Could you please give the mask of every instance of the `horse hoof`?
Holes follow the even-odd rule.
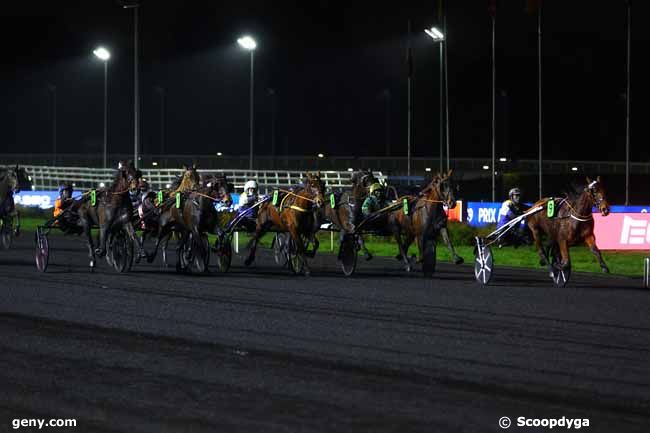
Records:
[[[548,264],[547,260],[543,259],[540,259],[539,263],[541,267],[542,266],[548,266]]]
[[[365,260],[368,261],[372,260],[373,256],[368,252],[364,254]]]
[[[462,257],[458,256],[456,256],[454,260],[454,263],[457,265],[463,264],[464,263],[464,259]]]
[[[100,257],[104,257],[106,254],[106,250],[103,250],[98,248],[98,249],[95,250],[95,254]]]
[[[399,261],[402,261],[402,256],[403,255],[399,254],[395,256],[395,259]]]
[[[607,267],[603,267],[601,268],[603,273],[608,273],[610,272],[608,268]]]
[[[244,264],[246,267],[250,267],[253,262],[254,259],[247,258],[244,263]]]

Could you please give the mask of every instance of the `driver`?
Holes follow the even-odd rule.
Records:
[[[384,187],[379,183],[373,183],[370,187],[368,196],[364,201],[362,207],[362,213],[364,217],[368,217],[371,214],[387,206],[387,200],[386,200]]]
[[[60,196],[55,201],[53,215],[55,218],[62,214],[64,211],[72,202],[73,186],[68,182],[63,182],[59,187],[58,191]]]
[[[521,202],[521,192],[518,187],[514,187],[508,192],[509,199],[504,201],[501,206],[498,217],[497,228],[501,228],[509,222],[525,213],[530,208]],[[511,229],[500,239],[504,240],[508,240],[515,245],[526,244],[530,244],[530,238],[526,229],[525,220],[522,220],[518,226]],[[503,246],[501,242],[499,246]]]
[[[238,207],[241,209],[245,209],[250,207],[256,203],[259,199],[258,188],[258,183],[254,180],[250,180],[245,183],[244,188],[244,192],[240,195],[239,200]]]

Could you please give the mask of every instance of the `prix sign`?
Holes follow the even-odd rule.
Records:
[[[610,213],[606,218],[598,214],[594,214],[595,226],[595,234],[598,247],[602,250],[650,250],[650,214],[646,213]]]

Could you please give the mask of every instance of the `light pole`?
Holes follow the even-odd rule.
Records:
[[[630,88],[631,58],[631,0],[628,0],[626,5],[627,9],[626,20],[627,20],[626,31],[627,52],[626,61],[627,61],[626,68],[626,117],[625,132],[626,140],[625,153],[626,157],[625,162],[625,206],[629,205],[630,161]]]
[[[99,47],[92,52],[98,58],[104,63],[104,115],[103,156],[103,167],[106,168],[107,166],[107,100],[108,96],[107,87],[107,71],[108,61],[110,58],[110,52],[103,47]]]
[[[432,27],[429,29],[425,29],[425,33],[431,37],[433,41],[439,43],[440,65],[439,82],[439,116],[440,120],[439,127],[440,134],[439,143],[439,170],[441,174],[443,171],[443,153],[444,131],[444,99],[443,95],[444,89],[443,49],[444,39],[444,33],[440,31],[437,27]]]
[[[123,8],[128,9],[134,9],[134,162],[136,169],[139,165],[138,157],[139,151],[139,134],[140,126],[139,113],[140,109],[139,92],[139,76],[138,35],[138,14],[140,3],[137,1],[129,4],[123,5]]]
[[[52,95],[52,142],[53,158],[52,162],[53,166],[56,166],[57,154],[57,99],[56,86],[52,84],[48,84],[48,89]]]
[[[249,170],[253,171],[253,152],[254,130],[254,53],[257,46],[256,41],[250,36],[246,35],[237,39],[239,45],[250,52],[250,115],[249,160]]]

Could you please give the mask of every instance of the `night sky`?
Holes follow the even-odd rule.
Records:
[[[411,19],[414,62],[414,156],[438,155],[438,48],[422,30],[436,22],[437,2],[295,1],[143,1],[140,10],[142,141],[143,153],[161,152],[161,90],[166,96],[166,153],[209,154],[248,154],[249,55],[236,45],[237,37],[249,32],[259,42],[255,56],[256,152],[271,154],[272,88],[277,106],[276,154],[382,155],[386,153],[386,113],[389,109],[391,155],[406,155],[407,22]],[[0,34],[0,152],[51,152],[52,98],[51,86],[56,86],[59,152],[101,152],[103,136],[103,65],[91,54],[96,45],[104,45],[113,53],[109,66],[109,151],[129,153],[133,145],[133,13],[114,0],[18,2],[2,4]],[[625,0],[545,0],[544,5],[544,127],[545,157],[552,159],[623,160],[625,115]],[[490,58],[491,28],[487,0],[447,1],[449,97],[452,157],[482,157],[490,155]],[[526,12],[526,0],[498,1],[497,20],[498,154],[518,158],[537,158],[536,17]],[[650,75],[645,56],[650,46],[650,2],[636,1],[633,6],[632,43],[632,161],[647,161],[649,134],[644,126],[650,92],[646,77]]]

